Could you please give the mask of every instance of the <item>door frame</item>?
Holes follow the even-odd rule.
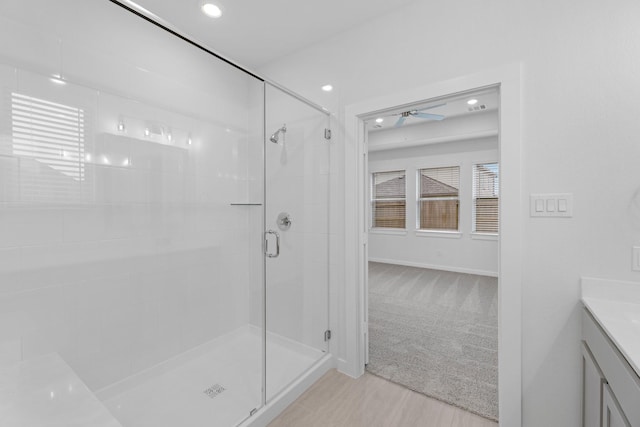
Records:
[[[443,81],[401,92],[369,99],[345,108],[345,136],[344,140],[345,172],[345,306],[344,319],[345,346],[338,361],[339,370],[353,377],[358,377],[364,373],[366,329],[367,252],[368,224],[367,217],[368,207],[366,130],[363,118],[393,107],[413,104],[426,100],[490,86],[498,86],[500,103],[499,118],[499,158],[501,175],[498,297],[499,307],[498,367],[499,371],[499,403],[500,425],[521,426],[522,422],[522,230],[525,213],[522,194],[521,162],[521,63],[515,63],[469,75]]]

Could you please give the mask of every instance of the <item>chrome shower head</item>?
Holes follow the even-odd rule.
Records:
[[[282,124],[284,125],[269,137],[271,138],[269,138],[272,143],[278,143],[279,137],[279,135],[282,131],[282,133],[286,133],[287,130],[286,125],[287,124]]]

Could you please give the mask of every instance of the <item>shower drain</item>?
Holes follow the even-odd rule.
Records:
[[[213,399],[226,390],[224,387],[219,384],[216,384],[212,386],[203,391],[204,394]]]

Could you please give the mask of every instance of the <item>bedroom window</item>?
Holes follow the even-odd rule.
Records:
[[[418,173],[418,186],[419,190],[418,199],[418,225],[420,230],[451,231],[459,231],[459,202],[460,166],[445,167],[420,169]]]
[[[483,233],[497,234],[499,230],[499,167],[498,163],[484,163],[474,165],[473,174],[473,216],[474,232]]]
[[[372,221],[371,223],[373,228],[387,228],[404,229],[406,226],[406,173],[403,169],[402,171],[392,171],[373,173],[371,179],[371,203]]]

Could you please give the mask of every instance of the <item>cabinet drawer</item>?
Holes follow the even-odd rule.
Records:
[[[592,316],[587,309],[584,308],[582,326],[583,338],[598,364],[611,389],[632,427],[640,427],[640,379],[633,370]]]

